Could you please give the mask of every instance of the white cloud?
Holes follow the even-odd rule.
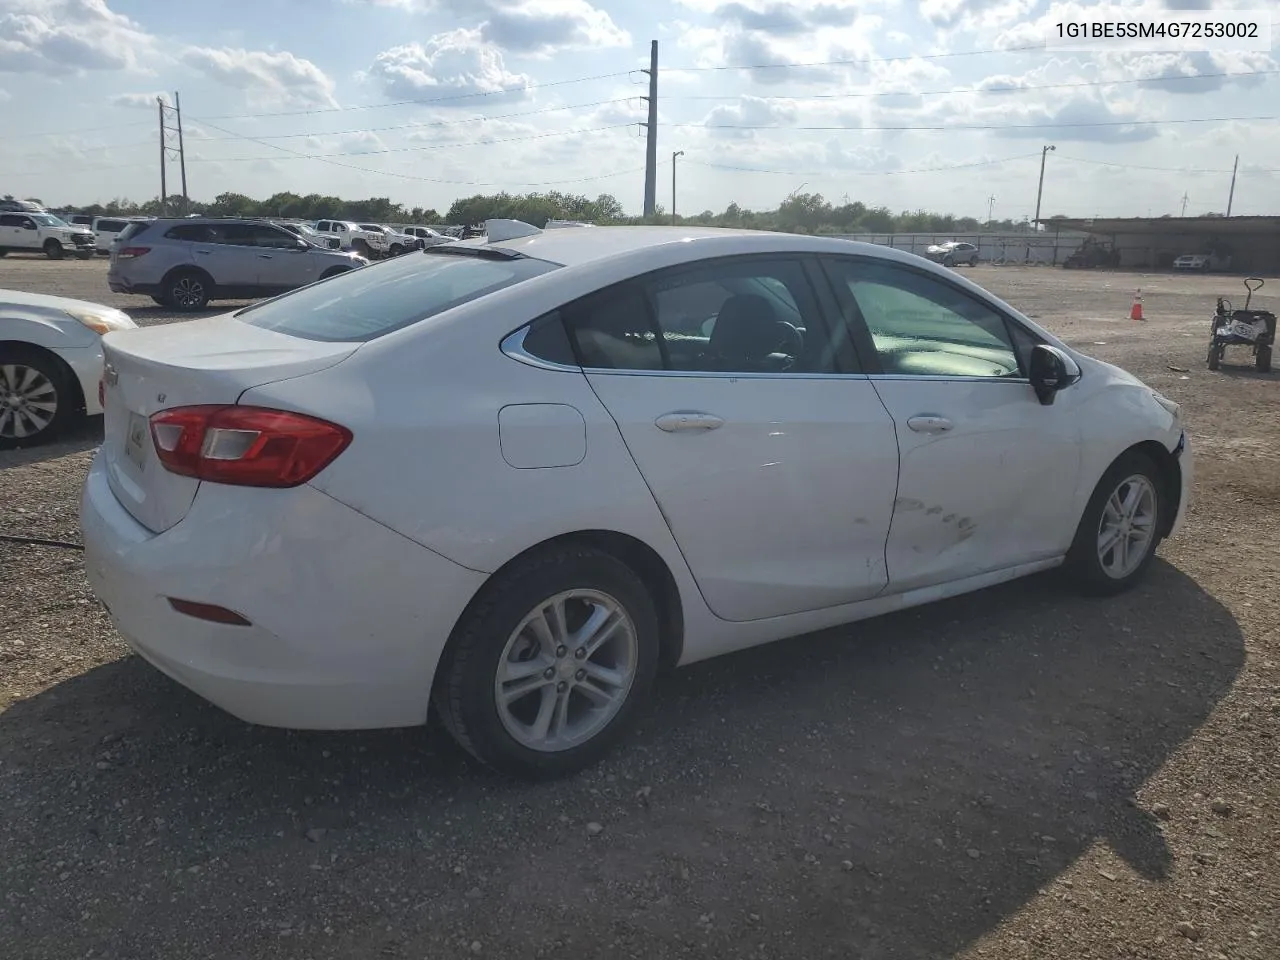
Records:
[[[183,62],[225,85],[243,90],[255,101],[307,106],[335,106],[334,83],[316,64],[285,51],[252,51],[235,48],[188,47],[183,52]]]
[[[106,0],[0,0],[0,72],[59,74],[122,70],[152,72],[143,64],[155,56],[155,39],[134,21],[109,9]]]
[[[795,122],[799,113],[797,106],[789,100],[771,100],[745,95],[735,104],[723,104],[712,109],[705,118],[704,125],[716,135],[739,139],[753,139],[756,133],[752,130],[743,128],[759,126],[784,126]]]
[[[387,96],[399,100],[469,97],[478,94],[496,95],[487,98],[487,103],[506,102],[527,98],[531,77],[507,70],[501,51],[494,45],[483,40],[478,30],[459,29],[432,37],[425,43],[412,42],[380,52],[366,73],[367,77],[379,83]]]
[[[532,56],[544,57],[556,52],[577,49],[604,49],[631,45],[630,34],[617,25],[608,12],[585,0],[346,0],[350,3],[365,3],[417,13],[446,11],[474,23],[483,40],[505,51]]]
[[[114,106],[130,108],[156,110],[157,97],[163,97],[166,103],[170,103],[171,97],[170,93],[157,91],[150,93],[127,93],[115,95],[109,98],[109,103]]]

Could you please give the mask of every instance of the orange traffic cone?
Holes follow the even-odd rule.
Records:
[[[1142,301],[1140,293],[1140,288],[1135,292],[1129,318],[1132,321],[1144,321]]]

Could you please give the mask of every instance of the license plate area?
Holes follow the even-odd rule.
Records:
[[[125,453],[128,458],[140,471],[144,470],[147,458],[147,449],[150,445],[149,422],[146,417],[132,411],[129,415],[128,427],[125,439]]]

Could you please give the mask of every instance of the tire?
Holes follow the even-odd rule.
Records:
[[[1165,482],[1156,464],[1144,453],[1133,451],[1123,455],[1106,471],[1088,502],[1066,560],[1066,570],[1084,592],[1102,596],[1117,594],[1135,585],[1149,568],[1162,537],[1163,511],[1168,498],[1164,488]],[[1117,533],[1132,548],[1139,544],[1143,552],[1140,556],[1117,554],[1115,545],[1104,552],[1102,546],[1104,534],[1114,538]],[[1123,517],[1130,496],[1139,498],[1129,519]],[[1147,531],[1147,539],[1141,539],[1141,531]]]
[[[978,263],[978,257],[975,255],[969,259],[968,264],[971,268],[976,267]]]
[[[399,244],[395,244],[390,247],[389,254],[392,257],[398,257],[404,252],[404,248]]]
[[[96,251],[78,251],[76,255],[78,259],[83,261],[92,259],[96,256]]]
[[[659,663],[658,618],[650,594],[635,572],[611,555],[589,547],[563,546],[522,560],[491,580],[471,604],[455,628],[437,669],[432,698],[444,725],[459,744],[481,762],[506,775],[531,781],[568,776],[597,762],[630,727],[653,682]],[[551,646],[551,627],[541,640],[528,623],[557,599],[564,598],[564,621],[573,634],[589,614],[602,616],[608,608],[624,622],[593,652],[584,657],[572,642]],[[499,668],[505,666],[518,672],[506,684],[523,684],[527,692],[516,696],[505,709],[498,704]],[[587,673],[592,667],[610,670],[620,683],[603,683]],[[615,695],[607,705],[593,707],[606,688],[613,686]],[[557,742],[557,724],[569,740]],[[557,717],[562,697],[567,713]],[[536,725],[543,719],[541,738]]]
[[[1221,362],[1224,352],[1224,348],[1220,345],[1215,344],[1210,346],[1207,358],[1207,365],[1209,370],[1216,371],[1220,369]]]
[[[0,349],[0,449],[34,446],[53,440],[68,426],[78,413],[76,393],[66,371],[58,361],[40,349],[20,344]]]
[[[954,267],[955,263],[953,258],[949,256],[943,258],[942,265],[946,267]]]
[[[51,239],[45,242],[43,246],[43,250],[49,260],[61,260],[64,256],[63,246],[55,240]]]
[[[197,312],[206,308],[212,295],[212,285],[208,277],[200,271],[192,269],[183,269],[172,272],[165,278],[162,298],[165,305],[182,312]]]
[[[1258,372],[1266,373],[1271,371],[1272,351],[1272,345],[1268,345],[1259,347],[1255,356],[1255,366]]]
[[[326,280],[332,277],[348,272],[352,268],[344,267],[332,267],[323,272],[319,279],[322,280]]]
[[[369,259],[373,259],[373,253],[367,242],[361,239],[356,239],[352,245],[352,249],[358,254]]]
[[[164,297],[158,295],[154,295],[150,298],[158,305],[163,306],[168,306],[168,303]]]

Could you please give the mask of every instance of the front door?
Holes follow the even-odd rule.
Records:
[[[41,243],[39,231],[34,221],[28,215],[7,213],[0,215],[0,247],[12,249],[40,249]]]
[[[257,249],[257,284],[266,292],[286,291],[305,285],[316,279],[316,258],[310,255],[310,247],[299,247],[302,238],[269,224],[253,224],[248,229]]]
[[[1075,413],[1076,391],[1063,391],[1052,406],[1041,406],[1026,377],[1026,366],[1035,338],[1032,332],[968,292],[916,268],[869,259],[837,258],[826,261],[833,283],[868,354],[880,365],[871,382],[894,420],[901,457],[897,496],[886,553],[891,591],[899,592],[1062,555],[1070,545],[1079,517],[1070,515],[1080,474],[1081,435]]]
[[[887,584],[884,549],[892,511],[898,464],[893,424],[867,378],[858,369],[846,328],[829,331],[818,305],[815,268],[801,259],[742,257],[661,272],[596,294],[561,311],[588,379],[617,424],[711,610],[724,620],[749,621],[846,604],[876,596]]]

